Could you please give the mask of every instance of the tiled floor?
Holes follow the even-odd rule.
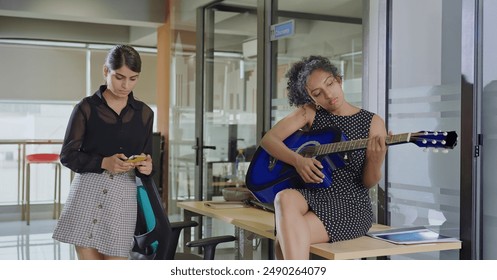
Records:
[[[52,233],[57,220],[49,219],[37,219],[31,221],[29,226],[23,221],[0,221],[0,260],[76,260],[76,254],[73,246],[65,243],[61,243],[52,239]],[[216,259],[222,259],[227,260],[235,258],[233,248],[221,248],[216,249]]]
[[[61,243],[52,239],[52,234],[56,224],[57,220],[51,219],[52,213],[52,205],[44,205],[36,204],[32,206],[30,225],[26,225],[26,221],[21,221],[20,208],[17,206],[0,206],[0,260],[73,260],[77,259],[74,246],[65,243]],[[205,230],[214,236],[229,234],[234,234],[234,227],[218,220],[213,220],[209,222],[204,222]],[[234,243],[226,243],[218,246],[216,250],[216,259],[227,260],[234,259]],[[171,221],[177,221],[181,220],[181,215],[177,213],[172,213],[169,217]],[[260,254],[259,246],[254,246],[256,257]],[[183,251],[180,243],[178,250]],[[253,241],[257,244],[257,240]]]
[[[32,220],[29,226],[23,221],[16,221],[0,222],[0,260],[74,260],[76,256],[73,246],[56,241],[51,238],[56,220],[48,219],[50,220]]]

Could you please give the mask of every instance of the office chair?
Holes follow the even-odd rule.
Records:
[[[194,221],[187,221],[170,223],[162,205],[160,197],[154,182],[151,178],[137,179],[137,190],[138,208],[137,225],[134,238],[134,244],[130,258],[141,260],[161,260],[184,259],[202,259],[199,255],[176,252],[178,242],[181,231],[184,228],[197,226],[199,224]],[[221,243],[234,241],[236,237],[229,235],[213,237],[193,241],[186,243],[188,247],[203,247],[203,259],[214,260],[216,246]]]

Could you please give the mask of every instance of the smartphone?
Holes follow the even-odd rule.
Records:
[[[146,156],[138,155],[133,155],[129,157],[125,162],[133,163],[142,161],[146,160]]]

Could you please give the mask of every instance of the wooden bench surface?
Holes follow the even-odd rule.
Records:
[[[332,243],[322,243],[311,245],[311,253],[322,257],[328,259],[342,260],[345,259],[358,259],[372,257],[389,256],[394,255],[447,250],[461,249],[461,242],[428,243],[422,244],[399,245],[366,236],[354,239]],[[385,225],[374,224],[370,231],[387,230],[392,228]]]
[[[422,244],[399,245],[365,236],[351,240],[343,241],[332,243],[322,243],[311,245],[311,253],[324,258],[333,260],[356,259],[404,254],[459,249],[461,248],[461,242],[432,243]],[[216,209],[205,205],[205,201],[189,201],[187,202],[178,202],[177,206],[186,210],[205,216],[218,219],[236,226],[240,228],[254,233],[260,236],[274,240],[274,217],[273,213],[250,207],[242,208],[230,208]],[[375,231],[391,229],[391,227],[384,225],[374,224],[370,231]]]

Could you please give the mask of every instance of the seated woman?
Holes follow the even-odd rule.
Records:
[[[336,127],[351,140],[368,138],[367,148],[349,152],[350,162],[344,167],[332,171],[332,186],[328,188],[299,188],[282,190],[275,196],[276,238],[276,258],[281,259],[308,259],[311,244],[352,239],[365,235],[372,225],[373,215],[368,189],[376,185],[381,178],[381,169],[387,150],[385,139],[387,135],[384,122],[378,115],[351,105],[345,100],[342,88],[342,77],[335,66],[326,58],[319,56],[310,56],[294,64],[287,74],[289,104],[298,108],[277,123],[271,130],[266,133],[261,141],[261,146],[275,158],[293,166],[305,183],[320,183],[324,177],[322,163],[314,158],[304,157],[287,147],[282,141],[300,129],[313,130]]]

